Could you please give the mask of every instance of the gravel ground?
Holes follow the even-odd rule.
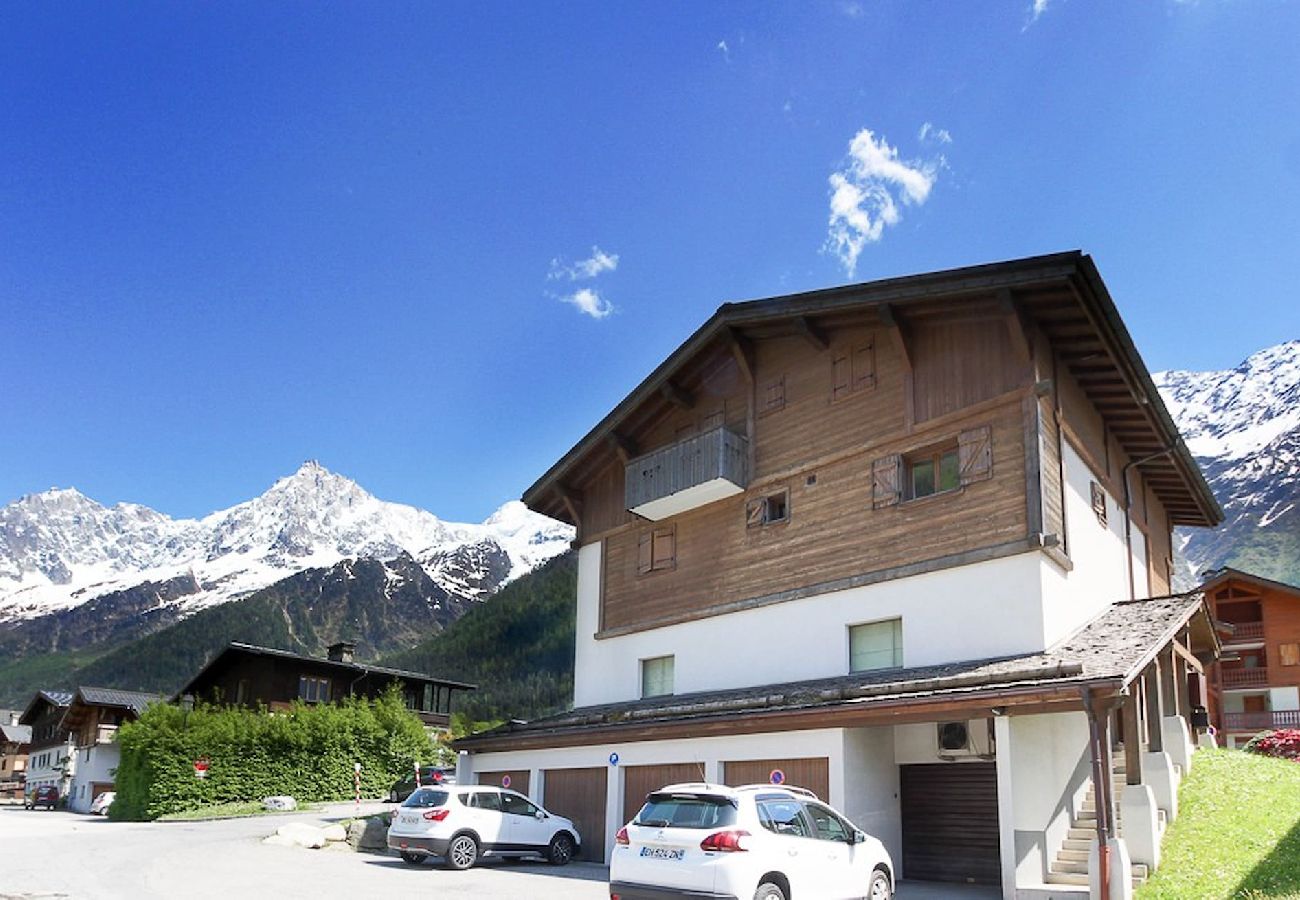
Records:
[[[17,807],[0,807],[0,900],[131,898],[305,898],[436,897],[547,900],[608,900],[607,868],[580,862],[558,869],[534,863],[488,862],[467,872],[453,872],[432,864],[411,868],[395,856],[262,845],[262,839],[290,820],[317,823],[350,819],[356,807],[344,803],[313,813],[203,822],[159,823],[119,823],[68,812],[25,811]],[[392,807],[374,803],[361,806],[363,815]]]

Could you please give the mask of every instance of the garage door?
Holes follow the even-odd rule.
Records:
[[[731,761],[725,762],[723,766],[723,779],[725,784],[732,786],[773,783],[775,777],[781,784],[805,788],[812,791],[823,801],[827,801],[829,793],[829,766],[827,757],[795,758]]]
[[[683,763],[646,766],[623,766],[624,790],[623,815],[621,825],[631,821],[644,804],[646,796],[659,788],[672,784],[703,781],[703,768],[701,763]]]
[[[543,793],[542,804],[547,810],[570,819],[574,822],[581,836],[579,859],[600,863],[605,863],[607,778],[606,767],[591,768],[549,769],[543,771]]]
[[[1001,883],[996,772],[994,763],[900,765],[900,798],[902,829],[902,876],[911,879],[996,885]]]
[[[501,770],[477,772],[478,784],[506,787],[528,797],[530,785],[530,770]]]

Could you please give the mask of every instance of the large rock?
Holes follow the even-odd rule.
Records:
[[[264,839],[262,843],[270,845],[281,846],[291,846],[296,847],[297,845],[295,841],[289,838],[279,834],[273,834]]]
[[[289,811],[296,810],[297,807],[295,799],[291,796],[284,795],[265,797],[262,802],[265,809],[273,811]]]
[[[353,820],[350,824],[348,830],[348,840],[351,846],[358,850],[387,850],[388,817],[384,815]]]
[[[277,829],[277,834],[293,842],[298,846],[309,849],[318,849],[324,846],[327,842],[322,829],[305,823],[289,823]]]
[[[341,825],[336,823],[327,825],[322,828],[323,835],[328,842],[340,842],[348,840],[347,830]]]

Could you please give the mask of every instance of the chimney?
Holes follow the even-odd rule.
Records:
[[[354,642],[345,641],[341,641],[328,646],[328,658],[330,661],[347,663],[353,662],[354,654],[356,646]]]

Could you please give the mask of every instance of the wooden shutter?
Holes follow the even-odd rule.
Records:
[[[767,497],[761,497],[748,501],[746,515],[747,527],[753,527],[763,525],[766,519],[767,501]]]
[[[763,412],[773,412],[785,407],[785,376],[782,377],[766,385]]]
[[[853,391],[874,387],[875,383],[874,348],[872,343],[853,349],[851,358],[852,378],[851,388]]]
[[[653,564],[653,539],[651,531],[646,531],[639,536],[638,551],[638,574],[644,574],[648,573],[652,570]]]
[[[652,569],[657,570],[671,568],[675,563],[675,533],[673,529],[656,529],[653,533],[652,558]]]
[[[958,439],[960,483],[966,485],[976,481],[986,480],[992,477],[991,427],[987,425],[961,432]]]
[[[1300,644],[1296,643],[1285,643],[1279,645],[1279,653],[1281,666],[1293,666],[1300,665]]]
[[[872,466],[872,503],[874,509],[897,504],[900,498],[901,455],[895,454],[874,460]]]
[[[839,355],[832,360],[832,399],[837,400],[848,395],[851,389],[851,369],[850,358],[846,355]]]

